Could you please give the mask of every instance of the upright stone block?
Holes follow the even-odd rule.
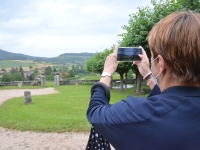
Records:
[[[55,74],[54,79],[54,85],[56,88],[57,84],[57,76]]]
[[[45,77],[43,74],[41,77],[41,86],[46,86]]]
[[[57,81],[56,79],[57,85],[58,87],[59,85],[60,78],[59,77],[61,76],[57,75],[56,74],[57,79],[56,77]]]
[[[31,104],[32,103],[31,92],[29,91],[25,91],[24,94],[24,104]]]
[[[54,78],[54,86],[59,86],[59,75],[55,75]]]

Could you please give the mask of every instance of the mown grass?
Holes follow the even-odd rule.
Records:
[[[0,107],[0,126],[7,128],[15,129],[23,131],[28,130],[43,132],[68,132],[72,131],[77,132],[88,132],[90,129],[90,125],[87,120],[86,116],[86,112],[88,107],[90,96],[90,90],[91,86],[83,85],[72,85],[68,86],[60,86],[55,88],[61,93],[57,94],[44,95],[36,96],[32,96],[32,104],[24,105],[24,101],[23,97],[18,98],[14,98],[5,102]],[[125,93],[119,93],[119,89],[111,89],[111,103],[113,103],[126,98],[129,95],[133,95],[134,88],[129,89],[125,89]]]

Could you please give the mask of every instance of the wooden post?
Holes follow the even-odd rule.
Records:
[[[31,94],[30,91],[25,91],[24,94],[24,104],[31,104],[32,102]]]

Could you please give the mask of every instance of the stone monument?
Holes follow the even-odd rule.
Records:
[[[29,91],[25,91],[24,94],[24,104],[31,104],[32,103],[31,92]]]

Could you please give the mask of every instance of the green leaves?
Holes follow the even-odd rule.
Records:
[[[122,41],[119,41],[120,46],[126,47],[130,47],[132,46],[136,47],[141,46],[145,49],[148,56],[150,59],[150,51],[148,43],[148,34],[154,25],[155,24],[168,15],[174,12],[184,10],[192,10],[196,12],[200,12],[200,1],[198,0],[151,0],[153,7],[138,7],[137,9],[138,11],[129,15],[128,25],[123,25],[122,28],[124,31],[124,33],[119,33],[121,34],[117,35],[122,37]],[[114,47],[113,46],[110,50],[108,49],[104,50],[104,52],[98,53],[93,57],[89,60],[87,61],[86,66],[87,70],[93,72],[101,73],[103,70],[104,61],[105,61],[107,55],[111,53]],[[136,66],[128,64],[129,63],[120,63],[118,66],[117,71],[120,75],[129,71],[126,71],[132,68],[132,69],[134,73],[139,73]]]
[[[109,54],[113,52],[115,45],[113,45],[110,49],[106,49],[102,52],[99,52],[88,60],[86,63],[86,70],[92,72],[96,73],[100,73],[101,74],[103,70],[104,66],[104,61],[105,63],[106,58]]]

